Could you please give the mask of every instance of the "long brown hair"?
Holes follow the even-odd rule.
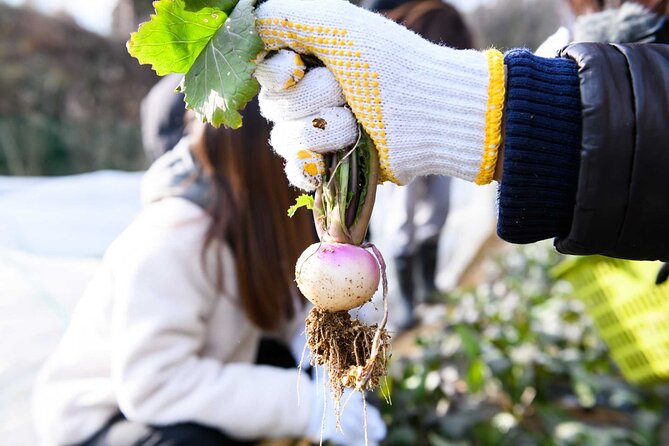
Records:
[[[208,210],[212,218],[203,247],[203,254],[217,240],[230,245],[234,257],[241,304],[248,318],[260,329],[274,329],[294,315],[294,297],[297,291],[294,285],[294,265],[301,252],[315,240],[309,212],[299,212],[290,220],[286,211],[300,193],[289,185],[284,174],[282,161],[269,147],[269,124],[260,116],[256,100],[245,108],[243,128],[235,130],[207,127],[194,145],[193,152],[207,174],[213,178],[213,208]],[[222,292],[223,282],[219,254],[217,285]]]

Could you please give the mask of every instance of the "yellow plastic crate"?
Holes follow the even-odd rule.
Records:
[[[590,256],[570,259],[557,266],[554,271],[555,275],[571,282],[575,296],[583,301],[601,336],[626,379],[637,384],[654,384],[669,380],[669,282],[659,286],[655,284],[655,278],[660,266],[660,262],[637,262],[598,256]]]

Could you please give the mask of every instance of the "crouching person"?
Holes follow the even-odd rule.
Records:
[[[110,246],[97,273],[78,304],[62,342],[40,372],[34,392],[34,418],[42,445],[251,445],[266,439],[289,438],[317,441],[321,438],[345,445],[364,444],[362,397],[352,398],[342,416],[343,433],[335,429],[331,404],[324,417],[323,385],[303,372],[300,377],[287,343],[292,334],[303,330],[304,301],[294,285],[294,265],[299,255],[314,239],[309,215],[303,212],[288,220],[286,210],[296,199],[284,176],[282,161],[268,150],[268,125],[260,116],[254,103],[246,108],[244,128],[234,131],[201,127],[190,132],[175,148],[156,161],[145,177],[143,191],[145,206],[136,219]],[[380,441],[386,432],[377,410],[367,406],[367,426],[370,445]]]

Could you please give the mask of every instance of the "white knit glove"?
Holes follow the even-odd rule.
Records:
[[[337,445],[348,446],[377,446],[386,436],[386,427],[378,410],[370,404],[366,404],[367,443],[365,443],[365,426],[362,393],[349,389],[345,390],[341,400],[340,427],[336,426],[335,412],[334,405],[329,388],[322,383],[310,382],[314,389],[310,392],[314,395],[311,415],[306,434],[307,439],[315,443],[320,443],[320,440],[329,441]]]
[[[257,9],[257,27],[268,51],[288,47],[300,53],[316,55],[328,69],[314,69],[304,74],[304,63],[288,50],[259,64],[256,75],[262,87],[259,99],[262,113],[275,123],[270,143],[286,159],[288,179],[299,188],[312,189],[320,180],[324,165],[321,153],[346,147],[356,143],[358,121],[372,138],[379,152],[382,179],[404,184],[421,175],[435,174],[455,176],[482,184],[491,180],[501,137],[501,121],[504,96],[503,56],[496,51],[455,50],[430,43],[411,31],[381,16],[357,7],[343,0],[269,0]],[[348,104],[355,116],[344,106]]]

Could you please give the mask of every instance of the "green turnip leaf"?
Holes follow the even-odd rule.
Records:
[[[171,73],[186,73],[191,67],[202,51],[228,17],[225,11],[230,11],[236,2],[229,0],[210,1],[204,0],[189,1],[179,0],[159,0],[154,3],[155,13],[148,22],[143,23],[136,32],[132,33],[127,45],[129,53],[142,64],[150,64],[157,74],[162,76]]]
[[[222,124],[235,128],[241,127],[242,118],[238,111],[258,93],[259,85],[252,75],[256,66],[256,59],[264,46],[255,29],[254,6],[255,0],[159,0],[154,3],[157,12],[133,34],[128,42],[128,51],[143,64],[151,64],[157,74],[186,73],[179,89],[184,92],[187,106],[194,110],[199,119],[206,121],[217,127]]]
[[[310,210],[313,209],[314,203],[314,197],[308,194],[303,194],[296,198],[296,203],[289,208],[287,212],[288,216],[292,218],[297,210],[302,207],[305,207]]]
[[[253,10],[254,0],[240,0],[232,11],[229,16],[200,54],[186,74],[179,88],[184,93],[187,105],[195,111],[199,118],[216,126],[224,124],[232,128],[239,128],[242,124],[242,118],[238,111],[258,93],[259,85],[253,76],[256,66],[255,60],[263,48],[263,44],[256,31]]]

